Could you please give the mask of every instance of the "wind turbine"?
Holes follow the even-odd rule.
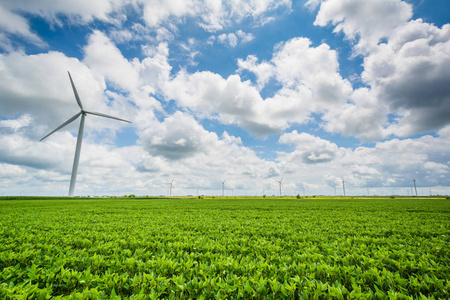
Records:
[[[224,196],[224,188],[226,179],[223,181],[221,181],[222,185],[222,196]]]
[[[170,197],[172,193],[173,183],[174,179],[171,180],[173,181],[166,183],[166,184],[170,185],[168,187],[169,191],[169,195]]]
[[[281,197],[281,193],[282,195],[281,190],[283,185],[282,184],[283,177],[282,179],[281,177],[280,181],[277,181],[279,184],[280,197]]]
[[[343,193],[344,197],[345,195],[345,182],[342,176]]]
[[[414,178],[413,180],[416,197],[418,195],[416,185],[416,179]]]
[[[88,114],[109,118],[125,122],[132,123],[124,119],[119,118],[97,112],[93,112],[84,110],[83,106],[78,94],[75,86],[71,77],[70,72],[68,72],[69,78],[72,86],[76,101],[80,107],[80,111],[61,125],[42,138],[40,141],[44,140],[46,138],[62,128],[76,120],[80,115],[81,117],[77,139],[76,147],[73,165],[70,184],[69,193],[69,197],[73,197],[76,180],[81,148],[84,126],[85,116]]]

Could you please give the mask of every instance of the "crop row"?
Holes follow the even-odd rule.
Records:
[[[378,298],[404,299],[429,298],[450,298],[449,220],[450,206],[447,200],[395,200],[391,199],[363,200],[297,200],[241,199],[115,200],[45,200],[0,202],[0,270],[0,298],[100,298],[172,299],[191,298],[319,299],[330,297],[345,299]]]

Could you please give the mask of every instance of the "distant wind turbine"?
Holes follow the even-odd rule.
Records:
[[[70,184],[69,193],[69,197],[73,197],[76,180],[81,148],[84,126],[85,116],[88,114],[109,118],[125,122],[132,123],[124,119],[119,118],[97,112],[93,112],[84,110],[83,106],[78,94],[75,86],[69,71],[68,73],[69,77],[77,103],[80,108],[80,112],[79,112],[61,125],[45,136],[39,141],[41,141],[74,121],[81,115],[81,117],[77,139],[76,147],[73,165]]]
[[[344,197],[345,195],[345,182],[342,176],[343,193]]]
[[[221,181],[222,185],[222,196],[224,196],[224,190],[226,179],[223,181]]]
[[[281,177],[280,181],[276,181],[279,183],[279,188],[280,198],[282,194],[281,190],[283,185],[282,184],[283,177],[282,179]]]
[[[168,184],[169,196],[173,195],[172,194],[173,183],[174,179],[172,179],[172,181],[165,184]]]
[[[416,185],[416,179],[413,179],[414,187],[416,196],[418,196]]]

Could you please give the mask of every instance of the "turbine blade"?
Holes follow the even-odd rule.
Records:
[[[113,119],[129,123],[131,123],[130,121],[116,117],[100,113],[96,112],[85,111],[86,113],[99,116]]]
[[[83,106],[78,94],[76,88],[74,84],[71,76],[69,70],[68,73],[70,80],[75,96],[77,102],[81,110],[82,109],[83,111]]]
[[[69,124],[78,118],[82,113],[83,112],[80,112],[78,113],[72,117],[55,129],[41,139],[40,141],[44,140],[46,138],[62,128]]]

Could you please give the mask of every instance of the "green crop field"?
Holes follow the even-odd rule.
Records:
[[[450,200],[444,198],[404,199],[395,198],[337,199],[315,197],[306,199],[285,198],[147,199],[45,199],[0,201],[0,299],[125,299],[328,299],[450,299]]]

